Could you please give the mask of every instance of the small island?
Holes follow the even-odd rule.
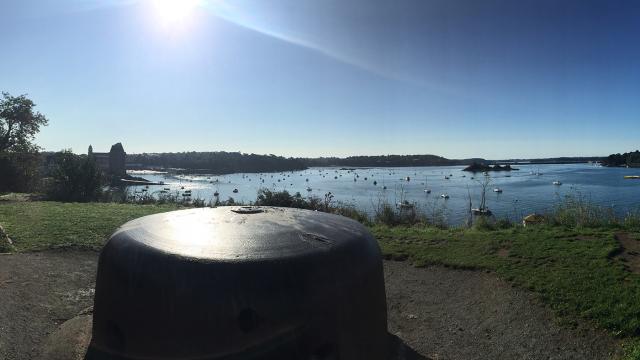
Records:
[[[494,165],[493,166],[481,163],[480,163],[475,162],[463,169],[463,171],[476,172],[502,171],[506,171],[519,170],[519,169],[511,167],[509,164],[502,166],[498,164]]]

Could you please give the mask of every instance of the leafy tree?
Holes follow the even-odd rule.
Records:
[[[93,156],[81,156],[73,154],[70,150],[66,150],[56,154],[54,168],[51,175],[52,179],[48,189],[48,197],[53,200],[85,202],[99,200],[102,195],[102,188],[104,184],[104,176],[97,165]]]
[[[34,110],[35,105],[33,101],[27,98],[25,94],[18,96],[12,96],[6,92],[2,92],[2,97],[0,97],[0,153],[5,152],[32,152],[37,150],[37,146],[32,142],[36,134],[40,131],[40,127],[48,124],[47,118],[40,113]]]

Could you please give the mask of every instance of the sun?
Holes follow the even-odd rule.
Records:
[[[153,6],[154,10],[159,22],[164,26],[172,26],[182,24],[189,21],[194,11],[200,5],[200,0],[150,0]]]

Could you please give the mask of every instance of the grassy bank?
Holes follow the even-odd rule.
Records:
[[[625,251],[616,239],[616,234],[620,234],[620,230],[591,228],[570,228],[559,226],[513,227],[508,229],[494,230],[461,229],[445,230],[428,227],[391,227],[378,225],[371,228],[379,242],[386,258],[407,259],[418,266],[441,265],[471,269],[489,269],[518,286],[526,288],[536,293],[568,324],[579,317],[592,321],[598,326],[608,330],[612,335],[626,339],[628,359],[640,359],[640,348],[637,342],[640,331],[640,275],[627,270],[629,264],[618,255]],[[640,232],[625,232],[626,236],[640,240]]]
[[[67,203],[36,201],[35,202],[0,202],[0,221],[13,241],[15,248],[19,251],[35,251],[56,248],[69,247],[93,249],[100,249],[108,237],[117,227],[130,220],[150,214],[177,209],[176,205],[137,205],[102,203]]]
[[[583,318],[625,340],[629,359],[640,359],[640,274],[628,270],[634,267],[621,255],[627,251],[615,237],[622,234],[633,241],[640,238],[640,233],[635,226],[604,225],[594,226],[566,226],[552,221],[551,225],[539,225],[526,228],[514,225],[446,229],[423,224],[394,226],[378,224],[368,225],[380,244],[384,257],[392,259],[406,259],[418,266],[441,265],[460,268],[490,270],[516,285],[533,291],[558,314],[561,320],[570,326],[578,318]],[[179,208],[176,204],[150,205],[96,203],[66,203],[31,201],[0,201],[0,222],[14,241],[17,251],[35,251],[53,248],[72,247],[99,249],[114,230],[125,222],[138,217]]]

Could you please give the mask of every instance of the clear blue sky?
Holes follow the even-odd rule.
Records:
[[[47,151],[68,148],[84,153],[90,143],[96,151],[107,151],[112,143],[122,141],[127,152],[194,151],[224,150],[299,156],[431,153],[453,158],[472,157],[498,158],[601,155],[640,148],[640,1],[536,0],[350,0],[228,0],[138,0],[3,0],[0,4],[0,89],[15,94],[28,93],[51,122],[36,139]]]

